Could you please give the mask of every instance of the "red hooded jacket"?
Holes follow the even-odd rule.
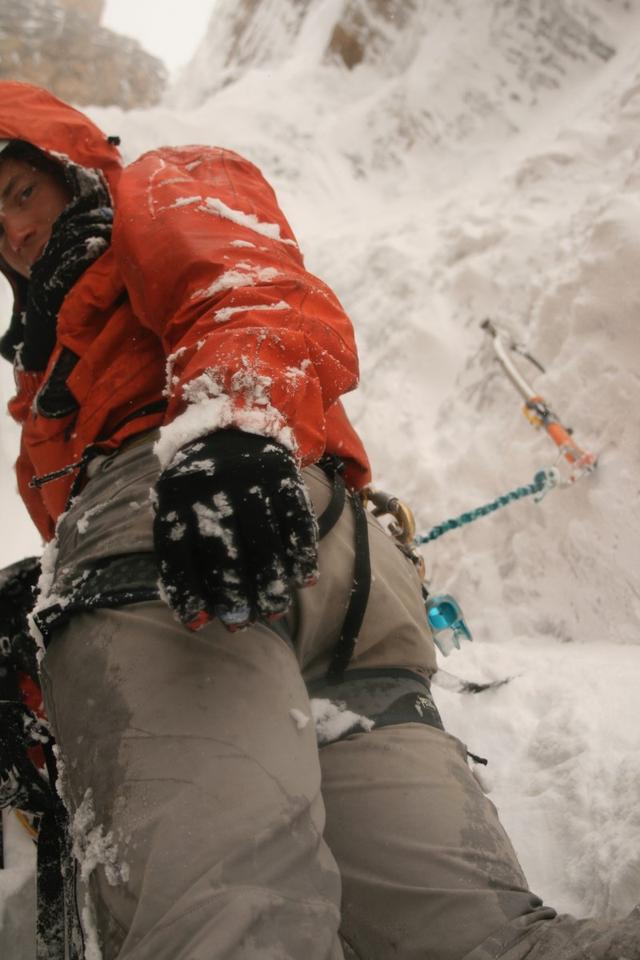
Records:
[[[231,426],[282,439],[295,448],[302,466],[316,461],[325,451],[344,458],[348,483],[359,488],[370,478],[366,454],[338,399],[358,384],[357,356],[351,324],[333,291],[305,270],[301,253],[272,190],[254,165],[228,150],[200,146],[164,148],[147,153],[124,170],[117,150],[88,118],[41,89],[22,83],[0,83],[0,139],[19,139],[103,173],[112,193],[115,217],[111,247],[90,266],[66,296],[58,316],[56,348],[43,375],[16,370],[17,394],[8,405],[12,416],[22,424],[21,452],[16,467],[20,492],[43,537],[51,539],[56,520],[66,506],[75,475],[68,473],[37,488],[28,486],[33,477],[53,473],[79,461],[90,447],[113,451],[129,436],[175,421],[190,403],[209,398],[207,430]],[[80,406],[73,414],[49,419],[37,411],[33,401],[65,347],[80,357],[66,384]]]

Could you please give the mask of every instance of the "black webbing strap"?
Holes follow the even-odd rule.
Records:
[[[327,677],[333,680],[340,680],[351,660],[366,610],[371,586],[371,571],[366,510],[359,495],[356,491],[351,497],[355,525],[354,564],[353,581],[350,598],[341,633],[335,648]]]
[[[325,457],[320,461],[319,465],[330,481],[332,486],[332,493],[329,503],[318,519],[318,533],[319,539],[324,538],[336,524],[343,512],[346,496],[345,484],[342,474],[343,465],[336,457]]]
[[[37,899],[35,960],[81,960],[85,955],[76,900],[75,867],[67,812],[56,788],[58,776],[54,753],[54,742],[45,724],[20,701],[0,701],[0,808],[14,808],[23,813],[37,834],[37,857],[36,880]],[[41,772],[31,758],[28,751],[33,747],[41,747],[44,756],[45,770]]]
[[[354,554],[354,569],[351,593],[340,636],[336,645],[328,672],[327,677],[339,682],[352,657],[368,602],[371,582],[371,572],[366,511],[358,492],[353,492],[350,497],[354,516],[355,533]],[[332,494],[328,505],[318,519],[319,539],[327,535],[342,515],[346,499],[346,491],[343,475],[344,466],[341,460],[334,456],[325,456],[318,464],[331,482]]]
[[[37,846],[37,907],[36,930],[36,960],[65,960],[65,930],[64,887],[62,876],[62,856],[61,845],[62,841],[55,809],[45,811],[40,821]]]
[[[52,786],[50,807],[44,811],[39,824],[37,847],[37,909],[36,932],[36,960],[81,960],[84,956],[84,945],[76,900],[75,879],[75,862],[72,854],[68,815],[61,799]],[[43,746],[49,783],[57,783],[57,770],[51,742]]]

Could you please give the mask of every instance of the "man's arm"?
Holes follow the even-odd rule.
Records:
[[[320,458],[326,447],[326,413],[341,395],[357,385],[358,369],[352,326],[330,288],[306,271],[297,244],[268,184],[253,165],[231,153],[204,148],[148,154],[124,174],[118,200],[113,245],[137,316],[162,339],[167,359],[168,419],[156,448],[164,469],[157,484],[154,535],[165,599],[183,622],[195,629],[217,615],[229,628],[282,615],[291,604],[294,588],[312,584],[317,576],[317,527],[299,468]]]
[[[351,323],[331,289],[307,272],[290,228],[268,184],[253,165],[234,154],[213,147],[149,153],[125,172],[117,199],[113,245],[136,315],[161,338],[168,358],[169,423],[190,407],[189,416],[167,432],[159,451],[167,464],[181,444],[207,431],[231,427],[272,437],[296,452],[302,465],[316,460],[325,447],[325,413],[342,394],[356,387],[359,368]]]

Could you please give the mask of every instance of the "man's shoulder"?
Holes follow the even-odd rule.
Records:
[[[196,144],[163,146],[147,151],[126,167],[124,171],[124,176],[137,176],[141,171],[154,172],[173,167],[197,177],[199,170],[219,166],[239,167],[257,171],[258,169],[251,161],[230,149],[214,145]]]
[[[249,160],[232,150],[216,146],[197,145],[165,146],[144,153],[124,170],[119,182],[115,199],[120,221],[130,216],[132,206],[139,214],[142,208],[148,209],[154,219],[162,212],[179,210],[189,218],[191,209],[195,206],[208,212],[220,212],[220,204],[235,208],[238,198],[242,198],[245,213],[259,215],[261,220],[278,221],[288,237],[290,233],[279,210],[273,189],[258,167]]]

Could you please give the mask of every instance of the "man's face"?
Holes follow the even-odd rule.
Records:
[[[28,278],[33,265],[41,255],[51,235],[53,225],[71,199],[70,192],[54,174],[37,168],[24,160],[8,157],[3,160],[0,154],[0,253],[8,265],[21,275]]]

